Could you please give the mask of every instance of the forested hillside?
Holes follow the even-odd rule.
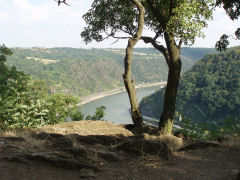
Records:
[[[20,70],[30,75],[35,79],[45,80],[50,88],[51,92],[61,92],[84,96],[96,92],[108,90],[116,87],[123,86],[122,76],[124,68],[123,61],[125,53],[125,49],[85,49],[63,48],[13,48],[14,55],[9,58],[8,63],[15,66]],[[140,49],[135,49],[132,68],[134,77],[137,83],[158,81],[167,79],[167,67],[164,58],[156,50],[149,48],[138,48]],[[206,53],[213,52],[213,49],[201,48],[184,48],[182,57],[183,63],[183,72],[190,68],[194,63],[196,55],[197,53],[200,58]]]
[[[235,47],[223,53],[211,55],[207,55],[201,60],[194,65],[191,69],[184,73],[181,79],[178,93],[176,106],[177,112],[177,117],[184,114],[185,118],[189,118],[197,122],[205,122],[221,124],[225,120],[231,116],[239,121],[240,115],[240,47]],[[164,90],[160,90],[145,98],[140,104],[143,114],[147,116],[158,118],[160,117],[162,107]]]

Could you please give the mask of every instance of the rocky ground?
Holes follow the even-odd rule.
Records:
[[[65,123],[53,126],[49,126],[36,130],[25,130],[21,132],[5,132],[0,134],[0,180],[55,180],[95,179],[112,180],[116,179],[129,180],[158,180],[156,179],[167,180],[207,179],[211,180],[218,179],[228,180],[240,179],[240,148],[239,141],[230,141],[226,140],[221,142],[214,141],[196,142],[186,142],[179,138],[170,135],[162,137],[157,135],[156,129],[148,127],[142,129],[128,130],[130,127],[117,126],[109,122],[91,121],[84,121],[80,122]]]

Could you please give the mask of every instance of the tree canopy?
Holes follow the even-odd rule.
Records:
[[[239,0],[217,0],[216,5],[217,6],[223,6],[223,7],[230,18],[232,20],[237,20],[240,15],[240,4]],[[220,39],[216,44],[215,46],[218,51],[222,51],[226,50],[228,45],[229,45],[229,38],[230,36],[226,34],[223,34],[220,38]],[[238,29],[235,32],[235,39],[240,40],[240,28],[236,28]]]
[[[150,43],[159,51],[163,54],[169,69],[168,76],[168,81],[165,94],[163,112],[159,122],[159,129],[162,134],[168,134],[172,132],[173,118],[174,120],[175,105],[177,92],[182,65],[180,57],[180,52],[182,44],[191,45],[194,43],[195,38],[203,36],[201,29],[207,26],[207,20],[211,19],[213,10],[215,5],[213,0],[200,1],[196,0],[138,0],[144,7],[146,11],[145,18],[145,27],[155,33],[154,37],[150,37],[142,36],[141,39],[146,43]],[[81,34],[87,44],[93,40],[102,41],[107,38],[111,37],[119,39],[120,38],[129,38],[129,36],[134,36],[138,28],[137,24],[139,15],[137,9],[129,1],[125,0],[112,1],[110,0],[94,0],[91,8],[83,17],[85,20],[87,25]],[[166,47],[157,40],[161,38],[165,39]],[[126,35],[121,36],[122,32]]]
[[[182,40],[186,44],[193,44],[195,37],[203,36],[202,29],[207,26],[207,20],[211,19],[214,2],[213,0],[202,1],[192,0],[190,4],[188,0],[163,0],[159,1],[147,0],[140,0],[146,9],[145,24],[146,27],[155,33],[155,40],[163,35],[164,31],[170,34],[174,34],[177,39]],[[125,33],[133,36],[137,29],[137,23],[138,11],[130,1],[126,0],[110,1],[112,0],[94,0],[91,8],[83,17],[87,24],[87,25],[81,34],[87,44],[93,40],[99,41],[98,42],[110,37],[117,38],[125,38],[118,35],[121,33]]]

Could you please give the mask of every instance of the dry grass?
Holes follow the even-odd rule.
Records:
[[[0,131],[0,137],[19,137],[24,139],[24,141],[20,141],[16,143],[20,146],[22,146],[32,148],[37,147],[43,150],[46,146],[48,139],[37,139],[32,136],[33,133],[39,133],[43,132],[48,133],[54,133],[66,135],[72,134],[76,134],[84,136],[93,135],[110,135],[112,136],[121,134],[122,135],[127,137],[129,136],[133,136],[133,133],[120,126],[114,124],[110,122],[102,121],[81,121],[77,122],[70,122],[53,125],[48,125],[38,129],[33,129],[27,128],[22,130],[18,130]],[[97,155],[97,154],[91,152],[89,155],[88,159],[95,162],[99,162],[101,161]],[[73,142],[73,146],[82,148],[82,146],[73,136],[69,136],[70,140]],[[104,149],[103,147],[99,147],[100,149]]]
[[[45,143],[46,145],[47,139],[48,138],[41,140],[42,139],[37,139],[32,136],[32,132],[36,132],[35,131],[34,129],[25,129],[23,130],[11,130],[3,132],[0,132],[0,137],[19,137],[24,139],[24,141],[19,141],[18,144],[25,147],[29,147],[33,148],[36,147],[40,147],[38,148],[44,147]]]
[[[163,159],[161,158],[157,155],[142,154],[141,160],[140,163],[141,164],[148,167],[156,169],[157,168],[161,167],[162,163],[161,163]]]
[[[133,133],[120,126],[114,124],[110,122],[104,121],[80,121],[76,122],[70,122],[53,125],[44,126],[37,131],[51,133],[57,133],[65,135],[69,134],[88,135],[114,135],[121,134],[125,136],[133,136]]]

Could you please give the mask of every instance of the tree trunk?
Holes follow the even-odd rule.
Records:
[[[175,113],[175,108],[177,93],[178,89],[182,62],[181,64],[180,53],[180,47],[178,47],[175,43],[174,38],[169,38],[169,36],[165,34],[165,38],[169,55],[167,59],[166,60],[168,63],[169,70],[168,75],[168,79],[164,97],[164,105],[162,114],[160,118],[159,125],[159,129],[161,134],[171,134],[172,132],[173,124]]]
[[[138,28],[136,35],[128,40],[128,44],[126,50],[126,55],[124,61],[125,69],[125,73],[123,74],[123,78],[125,86],[126,89],[129,97],[131,108],[131,115],[133,122],[135,126],[140,126],[143,124],[143,120],[141,112],[139,108],[139,104],[137,99],[135,85],[134,81],[131,77],[131,67],[132,55],[133,49],[136,44],[141,37],[143,29],[144,22],[145,10],[144,8],[138,0],[132,0],[132,1],[137,7],[139,11]]]
[[[143,120],[141,112],[139,108],[139,105],[136,94],[135,84],[133,78],[131,81],[131,77],[128,72],[130,72],[132,71],[128,68],[127,68],[128,70],[129,71],[124,73],[123,76],[125,87],[127,91],[129,97],[131,108],[131,115],[133,122],[134,126],[142,126],[143,122]],[[125,64],[127,64],[130,62],[125,62]],[[128,66],[130,65],[126,65]]]

